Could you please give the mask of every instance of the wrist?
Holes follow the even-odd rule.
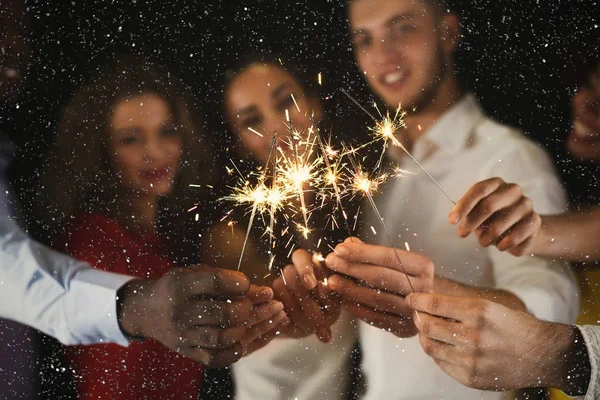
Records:
[[[572,396],[583,395],[586,393],[589,383],[591,374],[591,367],[585,343],[580,331],[576,326],[568,325],[552,324],[548,323],[548,330],[553,332],[554,353],[551,361],[555,361],[556,368],[550,368],[551,375],[547,386],[557,388]]]
[[[551,230],[548,226],[549,224],[549,220],[548,216],[541,216],[542,222],[540,228],[538,232],[533,238],[533,242],[531,250],[531,253],[537,256],[545,256],[549,255],[549,248],[552,244],[554,242],[554,238],[552,238]]]
[[[130,339],[144,339],[147,335],[144,327],[145,313],[147,304],[144,304],[144,287],[148,285],[148,281],[137,279],[128,282],[117,291],[117,314],[120,330]]]

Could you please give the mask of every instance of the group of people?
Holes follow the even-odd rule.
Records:
[[[199,199],[195,185],[214,188],[224,179],[213,165],[214,154],[184,85],[172,72],[143,58],[122,55],[100,69],[75,94],[64,109],[39,185],[39,207],[43,207],[49,248],[30,239],[17,224],[18,208],[2,172],[11,146],[5,141],[0,150],[0,317],[33,327],[65,343],[65,356],[75,375],[80,398],[196,398],[203,384],[204,368],[232,365],[236,399],[342,399],[349,395],[351,356],[357,342],[362,352],[361,369],[365,384],[356,394],[362,399],[500,399],[521,388],[550,387],[590,400],[600,396],[600,327],[574,325],[579,312],[579,286],[568,262],[600,258],[600,210],[568,211],[565,193],[546,152],[516,129],[496,123],[482,112],[474,95],[465,91],[455,75],[454,55],[461,38],[460,17],[441,0],[349,0],[346,10],[357,64],[371,90],[392,110],[401,103],[408,113],[398,139],[457,203],[452,206],[424,173],[386,183],[374,198],[392,238],[410,242],[412,252],[390,248],[386,237],[371,230],[380,219],[365,206],[360,218],[366,221],[356,236],[343,238],[322,261],[308,251],[315,243],[297,233],[298,248],[287,261],[287,248],[269,248],[260,232],[250,237],[240,272],[235,270],[245,234],[240,224],[232,227],[211,213],[212,198]],[[224,115],[235,138],[233,152],[259,166],[269,158],[272,135],[287,131],[286,111],[299,132],[328,116],[314,89],[293,70],[268,55],[249,57],[228,71],[223,92]],[[5,30],[0,61],[9,56],[16,62],[0,66],[0,109],[14,104],[26,73],[30,50],[23,34],[28,18],[22,1],[12,0],[1,5]],[[600,162],[600,62],[573,100],[573,132],[568,141],[569,152],[586,162]],[[24,348],[29,330],[8,320],[1,322],[3,373],[30,365],[9,362],[33,354]],[[405,170],[414,170],[413,160],[391,147],[385,162]],[[272,251],[286,261],[270,280],[263,276]],[[8,399],[27,396],[16,380],[4,394]],[[200,223],[187,210],[194,202],[199,206]]]

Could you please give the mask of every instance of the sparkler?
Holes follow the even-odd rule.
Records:
[[[341,192],[338,183],[340,178],[337,169],[337,162],[334,168],[329,160],[329,156],[337,153],[329,146],[324,145],[322,138],[318,135],[318,140],[320,148],[322,153],[325,166],[326,174],[325,183],[331,186],[333,189],[337,204],[339,207],[342,214],[347,232],[350,238],[353,235],[348,222],[348,218],[343,206],[341,199]]]
[[[293,188],[300,202],[300,209],[303,217],[304,225],[301,229],[304,237],[307,238],[310,231],[308,227],[308,211],[304,197],[305,191],[304,187],[317,179],[318,175],[318,166],[321,159],[313,157],[313,153],[315,140],[308,137],[304,143],[301,140],[301,133],[294,130],[288,110],[286,110],[286,116],[290,132],[288,145],[292,150],[292,158],[285,156],[285,152],[283,159],[281,173],[283,180]],[[304,152],[299,156],[296,140],[297,136],[299,139],[299,144],[303,144]]]
[[[372,193],[376,192],[380,184],[384,182],[387,177],[386,175],[380,175],[372,180],[361,168],[356,161],[352,154],[349,158],[353,168],[353,173],[352,189],[354,192],[363,194],[368,200],[371,207],[375,213],[380,224],[386,235],[390,245],[402,270],[405,275],[412,292],[416,292],[399,256],[386,226],[377,206],[373,198]],[[417,312],[416,314],[417,318],[419,318]]]
[[[249,221],[239,260],[237,269],[240,269],[247,244],[257,213],[264,213],[269,212],[271,216],[271,226],[269,230],[272,239],[274,238],[273,229],[275,212],[283,207],[287,194],[281,190],[281,187],[275,184],[276,177],[274,172],[271,188],[268,188],[265,183],[270,159],[273,154],[274,159],[274,167],[276,167],[277,158],[276,149],[276,134],[272,140],[268,158],[265,164],[265,168],[259,176],[257,185],[252,187],[248,181],[243,181],[243,177],[240,172],[242,179],[241,184],[232,188],[234,193],[221,199],[231,201],[239,205],[249,204],[251,208]]]
[[[279,199],[271,199],[270,206],[270,214],[269,237],[270,238],[269,245],[269,251],[271,255],[269,263],[269,272],[272,268],[274,263],[275,257],[274,249],[276,245],[276,241],[274,233],[275,215],[276,210]],[[278,192],[276,188],[277,178],[277,154],[278,150],[277,143],[277,133],[275,133],[271,144],[272,154],[269,151],[269,158],[273,158],[272,170],[271,193],[273,195]],[[267,159],[267,166],[269,162]]]
[[[385,117],[384,117],[379,113],[382,119],[378,120],[351,95],[347,91],[342,88],[341,92],[346,95],[349,99],[369,116],[375,122],[375,126],[371,129],[376,140],[384,140],[384,152],[390,141],[396,146],[401,148],[418,166],[438,188],[455,206],[457,204],[430,174],[396,137],[395,134],[397,130],[406,126],[403,119],[406,114],[406,112],[399,106],[393,119],[390,118],[389,111]]]

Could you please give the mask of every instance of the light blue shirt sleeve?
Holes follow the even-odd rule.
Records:
[[[10,319],[35,328],[51,336],[68,345],[104,343],[112,342],[125,346],[129,343],[119,327],[116,311],[116,291],[133,277],[93,269],[89,265],[54,251],[32,240],[8,216],[0,215],[0,317]]]

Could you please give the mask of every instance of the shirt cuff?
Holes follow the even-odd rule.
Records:
[[[598,327],[583,326],[577,326],[584,340],[588,352],[591,369],[590,380],[587,392],[585,396],[575,397],[576,399],[587,400],[592,400],[597,399],[600,392],[600,378],[599,374],[600,358],[598,355],[598,350],[600,347],[600,335],[597,333],[599,329]]]
[[[129,341],[121,330],[118,322],[117,307],[117,292],[125,283],[136,278],[95,269],[86,269],[78,272],[73,280],[71,280],[69,294],[65,304],[67,319],[72,335],[78,338],[81,344],[110,343],[116,343],[122,346],[129,346]]]
[[[550,294],[547,289],[543,289],[531,286],[519,286],[515,287],[499,287],[498,289],[505,290],[514,294],[523,302],[528,312],[537,318],[548,321],[569,324],[573,324],[576,317],[563,307],[564,300],[557,300],[557,296]]]

